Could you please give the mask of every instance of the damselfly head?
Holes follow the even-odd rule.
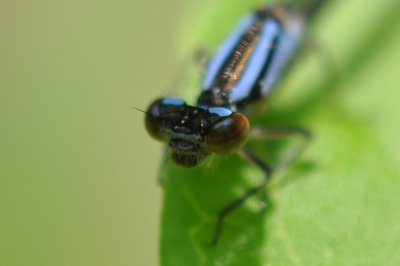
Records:
[[[146,112],[145,122],[148,133],[154,138],[160,141],[167,143],[171,149],[174,162],[180,165],[188,167],[195,166],[201,162],[212,152],[220,154],[230,154],[235,152],[245,144],[249,133],[249,123],[246,117],[239,113],[235,113],[228,109],[223,107],[215,107],[189,106],[183,100],[176,98],[162,98],[153,102]]]

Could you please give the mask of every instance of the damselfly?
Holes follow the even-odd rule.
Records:
[[[156,100],[150,106],[146,112],[145,122],[148,133],[154,138],[168,144],[171,151],[172,160],[179,165],[187,167],[193,167],[199,164],[208,156],[213,153],[220,154],[227,154],[238,153],[245,159],[262,169],[265,175],[263,181],[242,196],[221,209],[219,213],[217,222],[211,244],[216,244],[220,235],[224,217],[234,210],[254,194],[263,190],[270,180],[273,169],[245,145],[248,140],[254,138],[260,139],[283,138],[291,136],[302,136],[307,142],[311,135],[307,130],[299,128],[272,128],[251,127],[251,122],[248,118],[268,100],[270,95],[283,74],[291,62],[301,41],[308,20],[322,1],[318,1],[305,12],[300,12],[296,9],[286,8],[278,6],[263,8],[244,16],[216,53],[208,65],[203,82],[203,90],[198,98],[195,106],[188,105],[182,99],[169,97]],[[291,161],[301,153],[301,149],[286,162]]]

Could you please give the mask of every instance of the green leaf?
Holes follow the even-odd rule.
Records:
[[[284,171],[267,190],[268,198],[267,212],[260,214],[258,207],[259,197],[254,197],[226,218],[219,244],[214,247],[209,245],[214,229],[218,211],[262,179],[262,172],[236,156],[213,156],[200,166],[192,169],[186,169],[169,162],[165,165],[166,177],[164,187],[161,245],[161,265],[396,265],[400,265],[400,256],[397,251],[400,240],[400,198],[398,194],[400,186],[400,140],[399,136],[400,90],[399,82],[400,42],[400,2],[387,0],[378,3],[358,0],[329,3],[312,25],[310,34],[319,47],[316,53],[305,51],[285,78],[265,117],[261,118],[258,123],[270,126],[305,125],[313,130],[315,138],[308,151],[293,165]],[[213,49],[224,37],[241,14],[254,7],[254,2],[242,5],[224,5],[228,1],[214,1],[203,9],[207,20],[195,27],[196,31],[184,41],[189,44],[196,43],[196,36]],[[282,154],[289,149],[291,143],[279,143],[249,143],[275,165]],[[198,80],[200,71],[193,65],[188,68],[187,80]],[[196,82],[190,83],[190,93],[184,96],[192,100],[198,91]]]

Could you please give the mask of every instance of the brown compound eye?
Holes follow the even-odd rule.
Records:
[[[220,154],[231,154],[236,152],[246,143],[249,133],[249,128],[250,128],[248,119],[243,114],[237,113],[233,113],[226,116],[214,124],[209,132],[206,136],[206,140],[208,148],[213,152]]]

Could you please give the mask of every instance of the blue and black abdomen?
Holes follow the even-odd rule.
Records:
[[[242,19],[234,30],[221,46],[210,62],[206,72],[203,85],[205,89],[198,100],[198,105],[203,106],[221,106],[230,108],[233,110],[239,111],[251,103],[266,97],[271,93],[285,68],[297,47],[303,28],[303,22],[296,16],[282,13],[273,9],[264,9],[247,15]]]

